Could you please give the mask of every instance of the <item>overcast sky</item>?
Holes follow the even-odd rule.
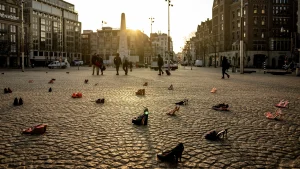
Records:
[[[138,29],[149,35],[151,31],[151,27],[149,18],[151,17],[155,18],[152,28],[152,33],[160,31],[163,33],[168,33],[168,3],[164,0],[64,0],[75,5],[75,9],[79,14],[79,21],[82,22],[82,30],[94,30],[101,29],[102,21],[108,22],[105,26],[109,26],[115,28],[120,28],[121,13],[125,13],[126,16],[127,28],[134,29]],[[184,47],[184,39],[197,29],[197,25],[204,21],[212,16],[212,8],[213,0],[170,0],[174,7],[170,7],[170,34],[173,39],[174,51],[177,52],[181,51],[180,47]]]

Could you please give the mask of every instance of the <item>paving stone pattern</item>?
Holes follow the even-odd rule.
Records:
[[[158,76],[157,72],[146,69],[135,69],[127,76],[121,71],[120,76],[116,76],[114,70],[109,68],[104,72],[104,76],[92,76],[91,68],[83,67],[78,70],[74,68],[66,70],[31,69],[23,73],[15,70],[7,71],[0,75],[0,86],[2,91],[7,86],[13,90],[13,94],[0,94],[0,168],[170,168],[296,168],[300,168],[300,78],[295,76],[276,76],[268,74],[232,74],[229,79],[221,80],[221,70],[213,68],[194,68],[194,70],[182,69],[171,72],[171,76]],[[182,159],[177,165],[161,162],[156,158],[156,154],[175,146],[181,141],[185,147]],[[284,109],[284,121],[267,120],[263,114],[268,111],[275,111],[274,103],[278,103],[282,99],[288,99],[291,103],[289,109]],[[216,142],[206,141],[203,136],[208,132],[215,129],[219,130],[225,128],[229,128],[227,140]],[[47,132],[40,136],[30,136],[20,134],[21,130],[42,123],[48,124]],[[147,106],[150,112],[148,126],[136,126],[131,123],[132,118],[143,113],[143,106]],[[174,116],[169,116],[165,113],[175,107],[174,103],[185,98],[189,99],[189,105],[181,107],[180,111]],[[213,105],[224,102],[230,105],[231,112],[220,112],[210,109]],[[12,106],[15,97],[23,97],[24,105],[16,107]],[[83,97],[79,99],[70,98],[73,92],[83,92]],[[146,88],[146,96],[136,96],[135,91]],[[105,97],[105,104],[100,105],[90,101]],[[209,92],[213,87],[217,87],[217,93],[213,94]],[[51,78],[56,78],[55,84],[47,84]],[[174,87],[174,92],[167,89],[172,83]],[[89,84],[84,84],[84,79],[89,79]],[[148,82],[149,86],[143,87],[144,82]],[[54,92],[47,92],[51,86]],[[33,79],[33,83],[27,82]]]

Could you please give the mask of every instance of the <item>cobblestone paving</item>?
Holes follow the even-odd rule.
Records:
[[[300,78],[293,76],[276,76],[268,74],[231,74],[231,78],[222,80],[220,74],[221,70],[212,68],[194,68],[194,70],[182,69],[171,72],[173,76],[158,76],[157,72],[146,69],[135,69],[126,77],[122,71],[120,76],[116,76],[114,71],[109,69],[104,72],[104,76],[91,76],[91,68],[84,67],[79,70],[73,68],[66,70],[31,69],[23,73],[18,71],[4,71],[4,75],[0,74],[0,83],[1,91],[8,86],[13,90],[13,94],[0,94],[0,168],[273,168],[300,168]],[[156,158],[156,154],[175,146],[180,142],[184,143],[185,148],[182,160],[178,165],[160,162]],[[291,101],[290,108],[283,110],[285,116],[283,121],[277,121],[266,119],[263,114],[268,111],[275,111],[274,104],[278,103],[282,98]],[[228,139],[220,142],[211,142],[204,139],[204,134],[211,130],[229,128]],[[47,133],[41,136],[29,136],[20,134],[20,130],[41,123],[48,124]],[[136,126],[131,123],[132,118],[142,113],[144,105],[150,110],[148,126]],[[174,103],[185,98],[189,99],[189,105],[182,107],[175,117],[167,116],[166,112],[174,107]],[[225,102],[231,106],[231,112],[220,112],[210,109],[213,105]],[[22,97],[24,101],[24,106],[13,107],[12,103],[15,97]],[[135,92],[142,88],[146,88],[146,97],[136,97]],[[83,99],[71,99],[72,92],[83,92]],[[103,106],[90,101],[102,97],[106,98],[106,102]],[[213,86],[217,88],[217,94],[209,93]],[[56,78],[55,84],[47,84],[51,78]],[[171,83],[174,87],[174,91],[166,90]],[[84,85],[84,79],[89,79],[89,83]],[[143,87],[143,82],[148,82],[149,86]],[[53,89],[52,93],[47,92],[49,87]],[[33,83],[27,82],[34,79]]]

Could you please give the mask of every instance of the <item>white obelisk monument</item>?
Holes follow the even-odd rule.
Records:
[[[124,56],[129,56],[129,53],[127,43],[127,35],[126,26],[125,13],[122,13],[121,16],[121,26],[119,36],[120,34],[119,44],[119,48],[118,52],[121,58],[122,60]]]

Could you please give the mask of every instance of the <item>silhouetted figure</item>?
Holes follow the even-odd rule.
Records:
[[[120,53],[117,53],[115,58],[114,59],[114,63],[116,67],[117,74],[115,75],[119,75],[119,67],[122,62],[120,57],[119,54]]]
[[[128,71],[129,61],[127,56],[124,56],[123,59],[123,70],[125,71],[125,75],[129,74],[128,73]]]
[[[163,75],[162,67],[164,64],[163,58],[159,55],[161,54],[158,54],[158,64],[159,74],[157,75],[161,75],[161,72]]]
[[[98,66],[96,66],[97,56],[95,52],[94,55],[92,57],[92,63],[93,71],[92,75],[94,75],[95,68]]]
[[[99,65],[100,63],[99,68],[101,71],[101,75],[103,75],[104,68],[103,70],[104,66],[104,62],[102,57],[100,56],[98,57],[99,61]]]
[[[230,75],[227,73],[226,73],[226,69],[228,69],[228,65],[229,66],[227,58],[224,56],[222,62],[222,79],[224,79],[224,77],[225,73],[229,79]]]

